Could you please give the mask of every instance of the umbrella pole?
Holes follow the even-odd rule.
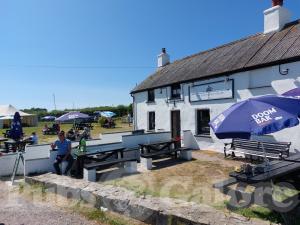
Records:
[[[266,164],[267,171],[269,171],[270,167],[269,169],[270,163],[270,162],[268,158],[267,157],[267,156],[264,146],[263,142],[261,142],[262,147],[264,155],[264,160]]]

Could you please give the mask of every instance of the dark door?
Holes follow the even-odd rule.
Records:
[[[181,136],[181,126],[180,111],[172,111],[171,114],[171,126],[172,138],[178,139],[180,140]],[[175,147],[180,147],[180,143],[181,142],[179,141],[177,146]]]

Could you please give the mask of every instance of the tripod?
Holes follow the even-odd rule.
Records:
[[[13,171],[11,179],[11,182],[14,183],[15,177],[17,173],[19,167],[20,161],[21,160],[24,166],[24,159],[23,152],[21,151],[17,153],[17,156],[14,164]]]
[[[11,179],[12,184],[14,183],[15,177],[17,173],[19,166],[21,160],[23,164],[23,166],[25,165],[24,162],[24,158],[23,154],[25,151],[25,143],[18,143],[17,147],[15,148],[18,148],[17,156],[14,164],[13,171]]]

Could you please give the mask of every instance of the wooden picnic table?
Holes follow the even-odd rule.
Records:
[[[92,131],[93,127],[91,123],[76,123],[73,125],[73,129],[78,130],[84,130],[85,127],[91,129]]]
[[[80,179],[83,175],[83,171],[84,165],[87,161],[98,162],[108,162],[111,160],[122,159],[124,158],[124,154],[125,148],[115,148],[117,149],[103,150],[99,149],[99,150],[90,151],[82,152],[78,150],[73,151],[73,156],[77,159],[76,172],[76,177]]]
[[[141,148],[141,154],[148,154],[150,153],[163,151],[167,150],[171,150],[173,144],[173,148],[174,146],[177,141],[173,139],[170,140],[157,142],[146,143],[144,144],[139,144]]]
[[[0,137],[0,149],[1,147],[1,143],[9,140],[7,139],[9,138],[4,138]]]
[[[288,174],[292,173],[298,170],[300,170],[300,154],[299,154],[292,156],[283,160],[279,160],[271,161],[269,164],[269,168],[266,172],[260,173],[249,174],[241,173],[234,172],[230,173],[230,177],[234,178],[238,181],[245,182],[249,184],[253,184],[257,183],[262,182],[273,180],[278,178],[283,177]]]
[[[15,151],[24,151],[25,149],[26,144],[31,143],[27,140],[23,140],[17,141],[10,139],[11,140],[4,141],[5,148],[6,152],[9,152],[10,150]]]
[[[289,210],[293,210],[293,207],[297,207],[299,204],[299,195],[300,185],[299,181],[300,161],[300,154],[297,154],[282,160],[275,160],[270,162],[267,170],[260,172],[249,173],[241,172],[233,172],[229,174],[231,178],[213,185],[213,187],[219,189],[224,194],[231,196],[229,203],[230,207],[244,208],[249,207],[254,204],[269,208],[276,211],[281,212],[282,208],[279,207],[284,203],[289,205]],[[287,184],[292,186],[286,187],[290,189],[293,188],[296,194],[287,198],[282,202],[277,202],[277,200],[273,199],[271,190],[274,190],[274,185],[280,185],[283,189]],[[252,192],[246,191],[249,186],[254,188]],[[242,200],[247,200],[241,205]],[[264,164],[256,166],[263,167]]]

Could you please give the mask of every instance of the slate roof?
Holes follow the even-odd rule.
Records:
[[[182,83],[195,80],[205,79],[216,76],[227,75],[238,72],[251,70],[284,63],[300,61],[300,19],[286,25],[282,31],[268,34],[261,33],[215,48],[189,56],[165,66],[161,69],[157,71],[132,90],[132,93],[140,92],[150,89],[168,86],[177,83]]]

